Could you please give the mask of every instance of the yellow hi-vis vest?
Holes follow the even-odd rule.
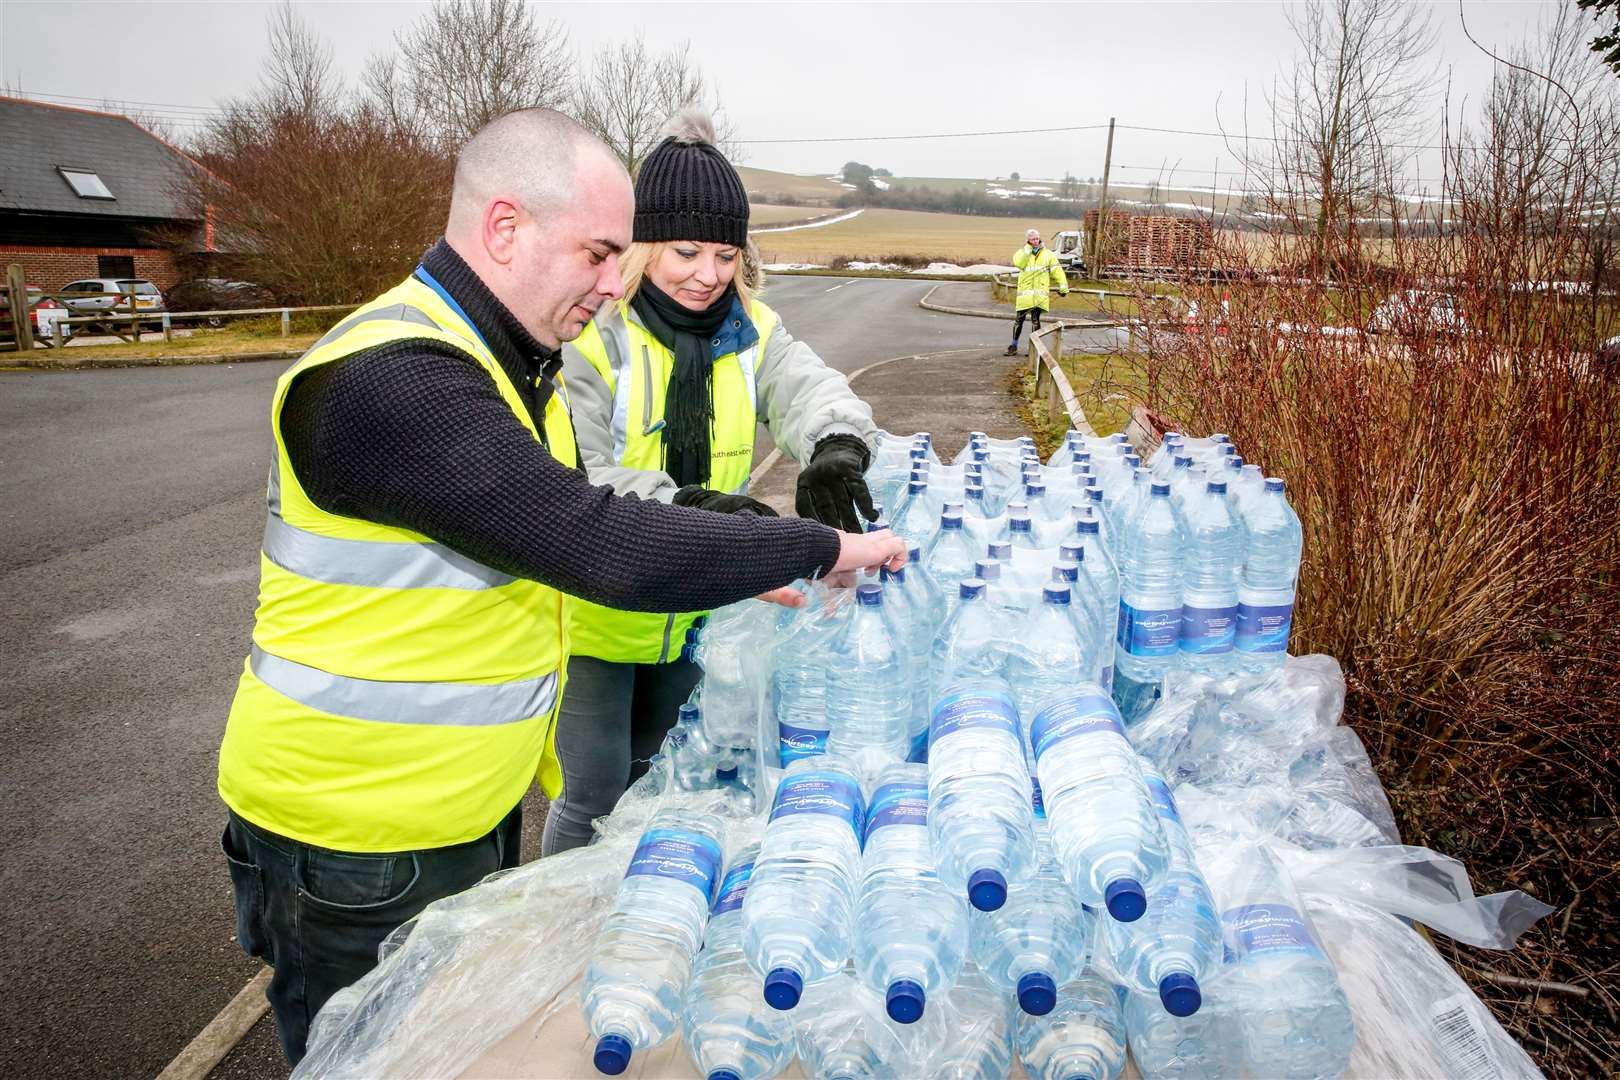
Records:
[[[1043,246],[1037,254],[1027,244],[1014,254],[1013,264],[1019,271],[1015,311],[1036,308],[1044,311],[1050,308],[1050,293],[1053,283],[1057,283],[1062,291],[1067,292],[1067,279],[1064,271],[1050,248]]]
[[[405,337],[440,341],[477,359],[523,426],[541,439],[518,390],[458,305],[419,267],[417,274],[362,307],[320,340],[279,379],[271,408],[277,455],[270,474],[259,600],[252,646],[235,694],[220,752],[218,791],[229,807],[252,824],[306,843],[351,852],[393,852],[453,845],[485,835],[516,805],[537,775],[550,796],[562,788],[552,740],[567,651],[568,601],[553,588],[495,571],[409,530],[327,513],[309,500],[292,468],[278,423],[288,389],[300,372]],[[554,458],[574,468],[578,455],[561,385],[547,402],[543,436]]]
[[[613,465],[658,471],[666,469],[663,441],[666,395],[676,358],[639,320],[628,303],[621,301],[600,313],[573,344],[596,369],[612,392]],[[771,334],[779,323],[775,312],[756,300],[745,317],[737,303],[731,319],[715,340],[717,347],[737,346],[714,359],[712,380],[713,424],[711,432],[709,488],[739,494],[747,490],[756,433],[756,381]],[[660,663],[679,659],[687,629],[706,612],[655,614],[625,612],[578,600],[573,607],[570,652],[613,662]]]

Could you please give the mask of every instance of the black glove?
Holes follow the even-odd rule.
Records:
[[[779,517],[776,511],[768,505],[744,495],[729,494],[695,485],[690,485],[677,490],[672,500],[675,505],[696,508],[716,513],[763,517]]]
[[[803,466],[797,479],[796,512],[802,518],[809,518],[850,533],[864,532],[857,510],[869,521],[877,519],[877,513],[863,475],[869,461],[869,452],[863,440],[851,435],[839,434],[828,436],[817,443],[808,463]]]

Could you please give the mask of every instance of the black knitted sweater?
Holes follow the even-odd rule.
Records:
[[[363,351],[304,373],[292,383],[281,411],[281,431],[296,477],[315,504],[327,512],[415,530],[493,569],[542,582],[563,592],[611,607],[650,613],[714,608],[833,568],[839,553],[838,532],[812,521],[723,515],[615,494],[590,484],[584,471],[563,466],[517,420],[487,373],[470,356],[429,339],[408,339]],[[426,253],[421,264],[461,306],[520,390],[538,429],[561,357],[535,340],[443,239]]]

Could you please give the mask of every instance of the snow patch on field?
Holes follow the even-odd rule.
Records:
[[[863,207],[844,214],[809,222],[792,225],[756,228],[749,230],[750,234],[776,233],[823,227],[852,219],[863,213]]]

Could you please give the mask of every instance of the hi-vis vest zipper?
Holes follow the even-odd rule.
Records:
[[[241,817],[268,830],[317,846],[356,852],[389,852],[451,845],[484,836],[516,805],[537,775],[549,796],[562,787],[552,742],[567,653],[569,600],[552,588],[487,568],[415,532],[325,512],[300,487],[281,438],[279,420],[288,389],[298,373],[404,337],[437,340],[476,358],[522,425],[541,440],[521,394],[455,301],[420,267],[417,273],[335,326],[279,379],[271,409],[277,456],[270,474],[259,600],[252,645],[231,709],[220,754],[218,786],[221,797]],[[544,440],[557,460],[573,468],[578,458],[561,382],[545,407]]]
[[[663,472],[665,465],[662,434],[665,423],[665,399],[674,365],[674,354],[640,323],[629,304],[621,301],[600,313],[572,345],[595,367],[612,393],[613,465]],[[746,493],[756,433],[757,381],[770,336],[778,324],[775,312],[756,300],[745,321],[739,305],[734,307],[732,332],[740,335],[740,350],[714,357],[712,384],[713,417],[708,488],[733,493]],[[655,614],[624,612],[577,600],[572,613],[571,652],[613,662],[658,663],[678,660],[687,629],[706,612]]]

